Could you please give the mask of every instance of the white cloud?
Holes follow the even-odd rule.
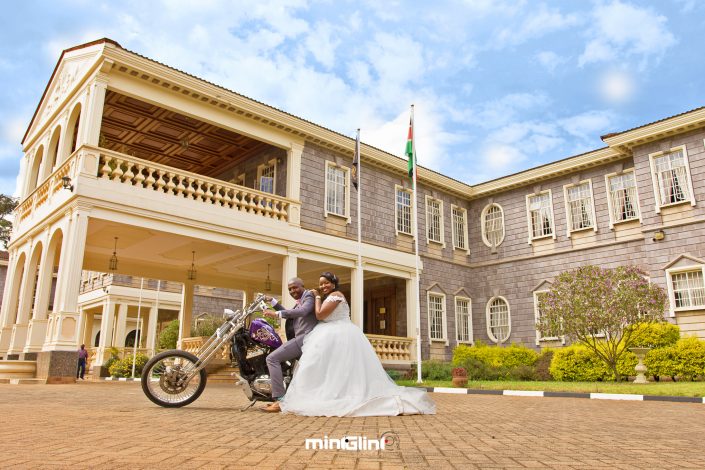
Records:
[[[329,69],[335,66],[336,50],[340,43],[340,39],[335,37],[336,30],[329,22],[324,22],[317,25],[306,37],[305,43],[309,51],[316,59],[320,63],[325,67]]]
[[[611,111],[601,111],[593,110],[570,117],[559,120],[558,123],[567,133],[582,140],[593,140],[600,135],[610,131],[616,121],[616,116]]]
[[[625,70],[616,69],[607,71],[599,78],[598,89],[600,94],[604,100],[613,105],[621,104],[630,101],[634,94],[636,85],[633,76]]]
[[[552,51],[542,51],[536,54],[536,59],[549,73],[553,73],[559,65],[566,63],[568,60]]]
[[[598,4],[593,12],[593,22],[589,32],[590,40],[578,60],[579,67],[592,63],[614,60],[620,58],[628,58],[634,56],[641,60],[640,67],[644,67],[650,58],[659,59],[671,47],[676,43],[676,37],[667,29],[667,18],[648,8],[644,8],[621,2],[617,0],[607,4]]]
[[[536,108],[542,108],[548,105],[550,101],[547,96],[542,93],[511,93],[499,99],[484,103],[479,108],[472,119],[474,124],[487,128],[495,128],[503,126],[515,120],[521,112]]]
[[[572,14],[564,15],[559,11],[554,9],[550,9],[545,5],[540,5],[537,10],[533,11],[523,16],[523,21],[518,25],[513,25],[499,31],[494,39],[495,46],[500,47],[508,45],[517,45],[532,39],[574,26],[580,22],[578,16]]]

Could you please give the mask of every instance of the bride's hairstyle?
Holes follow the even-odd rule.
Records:
[[[324,272],[319,276],[326,279],[333,284],[335,290],[338,290],[339,286],[339,280],[337,276],[330,272]]]

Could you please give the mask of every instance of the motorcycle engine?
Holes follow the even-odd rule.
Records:
[[[269,375],[261,375],[254,380],[251,385],[254,390],[264,395],[271,395],[271,380]]]
[[[247,349],[246,358],[247,362],[253,371],[257,377],[266,375],[268,379],[268,368],[266,362],[266,351],[264,348],[257,346],[252,346]]]

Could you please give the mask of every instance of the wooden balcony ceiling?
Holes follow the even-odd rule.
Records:
[[[217,177],[250,157],[273,147],[268,144],[251,138],[143,101],[108,90],[106,95],[101,130],[100,146],[143,159],[206,176]]]

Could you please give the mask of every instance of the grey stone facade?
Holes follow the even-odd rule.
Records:
[[[472,330],[474,340],[491,342],[487,332],[487,303],[494,296],[503,296],[509,304],[511,319],[511,334],[509,341],[537,347],[535,323],[534,290],[545,287],[560,272],[588,264],[610,267],[628,264],[639,265],[649,273],[652,281],[667,289],[666,265],[684,254],[697,258],[705,258],[705,151],[703,145],[705,130],[696,130],[637,147],[618,161],[486,196],[472,196],[462,199],[442,189],[420,185],[417,198],[418,210],[419,249],[423,265],[421,280],[421,327],[423,357],[450,357],[456,344],[455,294],[472,298]],[[395,185],[410,187],[406,176],[366,165],[363,159],[362,178],[362,229],[364,242],[413,253],[413,237],[395,234]],[[334,225],[324,217],[325,164],[327,160],[347,167],[351,166],[351,157],[336,154],[319,146],[308,144],[303,153],[301,195],[303,228],[355,239],[357,231],[356,194],[351,188],[350,221]],[[686,147],[696,204],[683,203],[656,213],[649,154],[681,146]],[[635,173],[642,222],[628,222],[610,227],[607,186],[605,175],[632,169]],[[564,186],[591,180],[597,230],[589,229],[568,234]],[[529,242],[526,195],[551,189],[555,238]],[[493,202],[503,208],[505,237],[494,253],[483,241],[481,233],[481,215],[485,207]],[[427,295],[428,291],[444,294],[448,342],[429,342]],[[426,195],[443,200],[444,246],[426,240]],[[470,252],[453,249],[450,205],[466,208]],[[666,235],[663,241],[653,241],[653,232],[663,230]]]

